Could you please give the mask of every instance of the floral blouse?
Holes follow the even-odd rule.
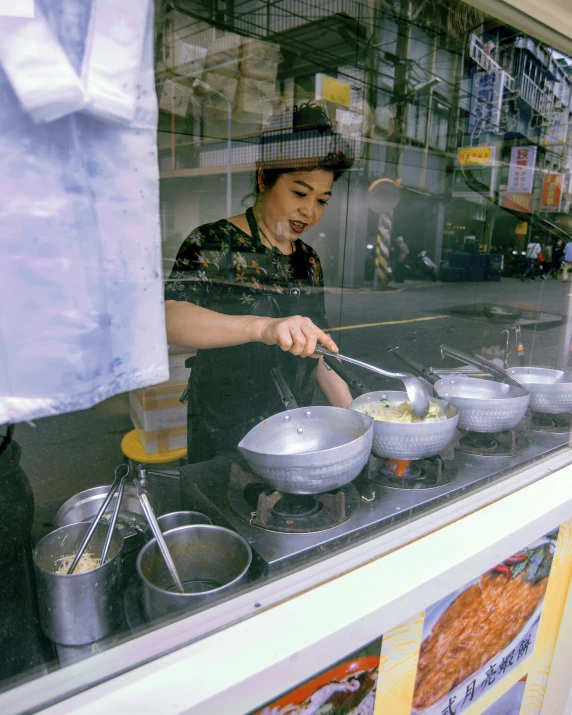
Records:
[[[327,328],[324,302],[322,269],[317,253],[301,240],[295,241],[292,255],[284,255],[276,248],[271,249],[264,246],[257,236],[251,236],[224,219],[194,229],[181,246],[165,289],[165,298],[169,300],[188,301],[205,308],[229,315],[256,315],[275,318],[299,315],[307,316],[322,329]],[[283,409],[271,372],[274,367],[280,368],[299,406],[311,404],[316,363],[314,359],[302,359],[277,349],[254,342],[238,346],[199,351],[192,370],[189,388],[189,460],[202,461],[236,444],[252,426],[266,417]],[[206,449],[205,444],[211,444],[212,449]]]
[[[323,304],[323,278],[320,260],[315,250],[300,240],[296,240],[294,254],[284,255],[277,248],[269,249],[227,220],[221,220],[214,223],[202,225],[191,232],[180,248],[165,290],[165,299],[189,301],[206,308],[216,309],[228,302],[227,297],[234,297],[241,306],[240,313],[249,314],[251,307],[257,304],[261,295],[268,293],[274,296],[291,296],[310,295],[319,296]]]

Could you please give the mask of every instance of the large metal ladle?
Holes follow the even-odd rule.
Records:
[[[428,414],[430,403],[429,395],[422,381],[417,377],[409,373],[400,373],[387,371],[356,359],[330,351],[321,345],[317,345],[315,352],[323,356],[336,359],[353,364],[381,375],[402,381],[413,409],[419,419],[424,419]]]
[[[153,509],[145,492],[142,487],[141,482],[137,477],[133,477],[133,483],[137,491],[137,495],[152,533],[156,540],[160,552],[178,591],[181,595],[185,593],[185,589],[177,570],[174,562],[164,538]],[[140,468],[139,472],[142,480],[144,477],[144,469]]]

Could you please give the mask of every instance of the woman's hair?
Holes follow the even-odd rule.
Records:
[[[332,173],[334,182],[354,164],[353,151],[350,143],[332,129],[332,125],[324,108],[309,101],[293,108],[292,112],[278,117],[274,124],[287,123],[286,127],[276,128],[271,125],[261,138],[253,191],[256,196],[260,193],[258,170],[262,170],[262,180],[266,188],[271,188],[282,174],[304,171],[323,170]]]

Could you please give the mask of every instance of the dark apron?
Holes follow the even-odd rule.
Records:
[[[216,417],[205,403],[205,386],[199,384],[200,372],[197,361],[207,359],[206,354],[215,351],[200,351],[197,356],[189,359],[186,364],[191,370],[188,386],[181,398],[181,402],[187,402],[187,441],[188,451],[187,458],[189,463],[203,462],[235,451],[238,444],[242,439],[254,426],[268,417],[283,410],[281,398],[274,387],[270,373],[273,367],[282,367],[285,363],[294,359],[297,363],[289,362],[291,382],[289,386],[300,406],[311,405],[315,383],[313,379],[308,379],[306,372],[313,372],[309,362],[284,353],[277,347],[261,346],[265,357],[252,366],[262,375],[262,381],[266,384],[268,399],[258,412],[243,420],[239,419],[230,426],[221,426],[221,420]],[[285,296],[279,298],[281,305],[272,293],[262,293],[250,309],[249,314],[264,317],[280,318],[301,313],[300,291],[295,289]],[[252,209],[250,207],[245,213],[256,248],[260,251],[264,250],[259,231]],[[314,285],[313,268],[308,263],[307,272],[310,283]],[[292,367],[295,363],[296,367],[292,377]],[[229,256],[232,252],[232,246],[229,246]]]

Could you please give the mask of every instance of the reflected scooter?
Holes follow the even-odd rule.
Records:
[[[415,279],[436,281],[438,278],[438,268],[437,266],[428,255],[427,250],[423,250],[418,253],[412,266],[406,262],[405,266],[409,273],[408,277]]]

